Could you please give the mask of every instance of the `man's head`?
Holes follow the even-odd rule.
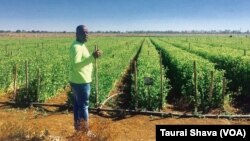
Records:
[[[85,25],[79,25],[78,27],[77,25],[76,32],[76,40],[79,42],[83,43],[87,41],[88,33],[88,31]]]

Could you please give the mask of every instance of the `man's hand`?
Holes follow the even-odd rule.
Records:
[[[95,50],[97,51],[94,51],[92,55],[96,58],[99,58],[102,54],[103,53],[99,50]]]

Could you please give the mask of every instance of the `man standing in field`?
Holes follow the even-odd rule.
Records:
[[[101,54],[99,50],[95,51],[91,54],[89,53],[88,49],[85,45],[86,41],[87,43],[88,31],[85,25],[79,25],[76,29],[76,39],[73,43],[70,48],[70,65],[69,80],[73,93],[73,100],[74,122],[74,126],[76,131],[84,131],[89,136],[93,135],[90,131],[88,127],[89,114],[88,111],[89,100],[90,90],[90,84],[92,81],[92,74],[93,66],[92,62],[97,58],[101,56]]]

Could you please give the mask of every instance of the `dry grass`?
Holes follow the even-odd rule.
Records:
[[[38,133],[36,132],[32,132],[31,129],[27,129],[25,128],[21,125],[15,122],[7,122],[0,125],[0,140],[16,140],[14,141],[23,140],[39,140],[38,135]]]
[[[50,136],[48,130],[40,131],[37,129],[33,128],[29,128],[17,122],[5,122],[7,123],[0,124],[0,140],[7,141],[62,141],[66,140],[61,137],[55,136]]]
[[[110,141],[115,140],[118,134],[117,130],[119,129],[114,129],[109,127],[111,121],[98,120],[98,122],[92,123],[90,123],[90,127],[91,131],[97,136],[95,138],[91,138],[86,135],[86,133],[80,132],[75,132],[72,136],[67,139],[70,141]]]
[[[221,107],[223,107],[223,111],[227,113],[228,114],[235,114],[237,111],[237,109],[232,106],[232,100],[228,94],[227,97],[226,95],[223,102],[223,106]]]

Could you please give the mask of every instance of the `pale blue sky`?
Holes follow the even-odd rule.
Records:
[[[224,29],[247,31],[245,30],[250,30],[250,0],[0,0],[0,30],[15,30],[19,29],[30,30],[69,31],[74,31],[76,26],[80,24],[84,24],[88,26],[89,30],[94,31],[100,30],[104,31],[109,30],[118,30],[122,31],[133,30],[184,30],[226,30]]]

